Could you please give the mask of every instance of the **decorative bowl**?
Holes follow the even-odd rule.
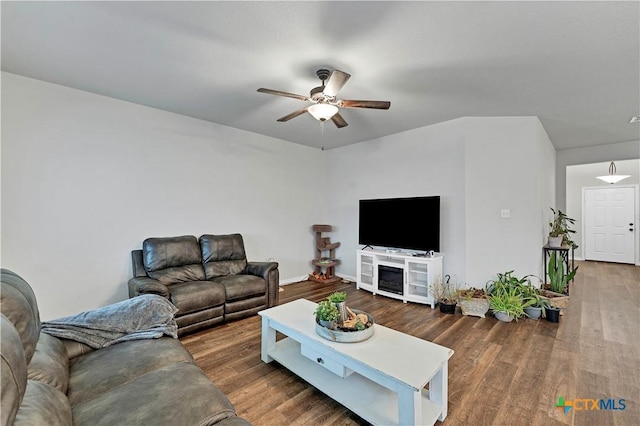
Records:
[[[344,343],[351,343],[360,342],[369,339],[374,333],[374,319],[370,314],[356,309],[352,309],[353,312],[357,314],[366,314],[371,325],[368,327],[362,330],[345,331],[338,328],[334,329],[330,329],[323,326],[318,322],[320,321],[316,319],[316,333],[320,336],[330,341]]]

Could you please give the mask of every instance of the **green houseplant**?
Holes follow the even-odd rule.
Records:
[[[576,274],[578,267],[576,267],[570,271],[565,272],[563,260],[558,258],[555,251],[550,254],[548,265],[548,271],[550,290],[553,292],[561,294],[568,293],[568,283],[573,280]]]
[[[317,307],[314,313],[317,319],[320,323],[324,327],[332,329],[335,328],[335,323],[338,319],[340,315],[338,308],[329,300],[326,300],[319,302]]]
[[[560,247],[564,245],[574,248],[574,249],[578,247],[571,238],[571,234],[576,232],[571,228],[575,223],[575,219],[568,217],[565,213],[558,209],[558,210],[551,208],[553,215],[553,220],[548,224],[550,225],[548,246],[553,247]]]
[[[518,319],[525,315],[524,308],[531,305],[531,300],[525,300],[525,296],[531,286],[529,279],[530,275],[519,278],[514,275],[514,270],[497,274],[497,279],[487,282],[487,290],[490,295],[489,298],[490,307],[497,319],[507,322]]]
[[[549,305],[548,299],[542,296],[539,289],[530,284],[522,287],[522,291],[523,309],[527,317],[531,319],[537,319],[546,316],[546,309]]]
[[[525,315],[524,310],[522,295],[519,289],[515,287],[511,287],[500,291],[493,292],[490,296],[489,303],[492,310],[497,319],[504,322],[510,322],[515,319],[516,321],[520,318]]]
[[[347,296],[345,292],[335,292],[328,296],[328,300],[332,302],[333,303],[338,303],[345,302]]]
[[[346,299],[348,295],[344,292],[335,292],[330,294],[327,299],[338,309],[339,313],[339,323],[342,324],[347,318]]]

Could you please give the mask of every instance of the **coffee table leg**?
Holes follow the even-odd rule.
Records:
[[[274,349],[276,345],[276,330],[270,327],[270,321],[268,318],[262,317],[262,325],[261,348],[261,358],[264,363],[269,363],[274,360],[268,355],[270,350]]]
[[[422,424],[422,403],[421,390],[416,391],[412,388],[408,387],[400,387],[398,391],[398,425],[417,425]]]
[[[448,363],[446,360],[442,366],[441,370],[436,373],[430,382],[429,387],[429,400],[441,407],[441,414],[438,418],[438,420],[442,421],[447,417],[448,395]]]

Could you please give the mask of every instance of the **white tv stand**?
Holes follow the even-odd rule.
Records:
[[[435,301],[431,290],[437,279],[442,279],[442,265],[443,257],[439,254],[423,257],[400,252],[396,253],[383,250],[357,250],[357,288],[365,290],[388,297],[398,299],[404,302],[412,302],[430,304],[433,309],[435,305]],[[379,288],[379,266],[394,268],[402,271],[402,295],[394,292]]]

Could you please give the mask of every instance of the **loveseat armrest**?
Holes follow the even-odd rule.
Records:
[[[128,280],[129,292],[129,296],[130,298],[144,294],[156,294],[170,300],[170,292],[167,286],[152,278],[148,277],[135,277]]]
[[[272,307],[277,305],[279,301],[279,272],[278,268],[279,264],[276,262],[248,262],[244,272],[245,274],[259,276],[266,280],[267,284],[267,306]]]

